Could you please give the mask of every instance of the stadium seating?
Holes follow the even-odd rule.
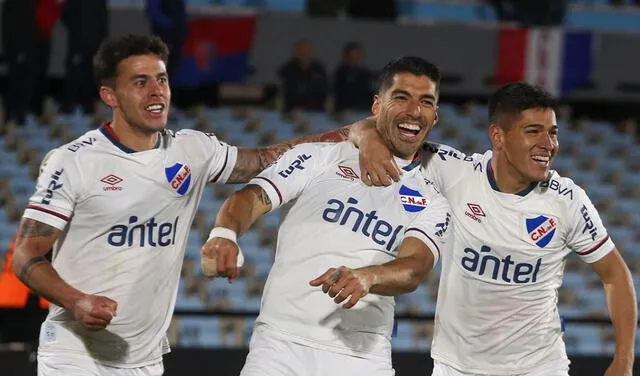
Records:
[[[617,132],[612,124],[586,120],[577,127],[574,123],[561,125],[561,151],[554,166],[564,174],[568,173],[585,188],[597,206],[614,239],[630,263],[640,261],[640,240],[636,231],[640,225],[640,194],[635,189],[640,183],[640,174],[630,172],[631,161],[640,156],[634,136]],[[199,250],[225,197],[237,187],[215,186],[205,191],[187,246],[185,267],[175,309],[183,311],[199,311],[209,309],[254,312],[259,310],[262,289],[271,266],[280,212],[271,213],[257,223],[250,232],[239,240],[247,259],[242,278],[231,284],[222,279],[210,281],[201,275],[198,264]],[[47,128],[30,119],[24,126],[10,131],[6,137],[0,139],[0,193],[3,205],[0,215],[0,243],[5,249],[17,226],[17,220],[35,185],[32,167],[47,150],[84,133],[100,122],[78,114],[56,118],[55,124]],[[301,113],[285,119],[277,111],[264,109],[202,108],[191,112],[174,111],[169,125],[171,129],[194,128],[216,132],[223,140],[247,146],[256,146],[270,134],[270,142],[292,138],[300,132],[320,132],[366,116],[358,113],[349,114],[340,123],[326,113]],[[247,346],[254,318],[181,316],[176,319],[177,343],[183,346]],[[468,151],[482,151],[490,146],[484,121],[487,106],[459,106],[443,103],[441,107],[441,121],[429,138]],[[575,255],[570,257],[563,285],[560,290],[560,313],[567,317],[603,316],[605,309],[604,295],[594,273],[573,259]],[[609,336],[604,330],[588,325],[566,325],[566,336],[569,352],[586,354],[611,352]],[[434,314],[439,266],[414,293],[397,298],[397,311],[401,314]],[[432,323],[400,321],[393,339],[394,347],[399,350],[425,350],[429,348]],[[20,149],[36,150],[37,157],[23,158]],[[602,168],[619,173],[617,178],[607,177]],[[589,162],[595,154],[600,161],[597,169]],[[628,150],[625,154],[616,154],[611,151],[622,148]],[[586,148],[587,140],[600,139]]]

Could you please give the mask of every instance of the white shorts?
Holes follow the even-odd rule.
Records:
[[[284,340],[261,327],[255,327],[250,343],[250,350],[240,376],[315,376],[338,375],[361,376],[394,376],[395,372],[390,362],[373,359],[362,358],[309,347]]]
[[[54,355],[42,355],[38,354],[37,376],[42,376],[143,376],[159,376],[163,375],[164,369],[163,363],[159,362],[155,364],[136,368],[120,368],[107,366],[96,361],[89,356],[79,355],[62,355],[58,354]]]
[[[515,374],[511,376],[569,376],[569,370],[568,366],[560,366],[556,367],[552,366],[543,366],[529,373],[523,374]],[[489,376],[484,374],[476,374],[464,373],[457,370],[449,366],[437,361],[434,361],[434,367],[433,371],[432,376]]]

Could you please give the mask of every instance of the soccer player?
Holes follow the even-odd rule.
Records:
[[[558,127],[554,110],[555,102],[548,93],[525,83],[512,83],[499,89],[490,97],[489,109],[491,150],[481,154],[466,155],[448,146],[425,144],[423,175],[450,201],[454,226],[451,252],[442,255],[442,265],[431,354],[435,362],[433,376],[507,375],[568,376],[569,362],[562,337],[562,325],[556,303],[566,257],[572,252],[591,265],[602,281],[616,336],[616,351],[606,376],[632,376],[637,315],[635,293],[629,269],[607,233],[598,213],[585,192],[571,180],[549,169],[558,149]],[[376,137],[365,137],[361,149],[382,142]],[[382,181],[387,176],[375,176],[369,179]]]
[[[437,260],[444,244],[450,219],[447,201],[427,185],[419,170],[421,145],[437,118],[437,103],[440,74],[437,67],[419,58],[403,57],[389,63],[382,71],[379,92],[374,98],[373,113],[378,116],[377,128],[404,172],[402,179],[389,187],[373,188],[365,186],[359,179],[358,151],[352,143],[300,145],[286,152],[276,164],[268,168],[241,190],[233,194],[221,207],[210,239],[201,250],[204,260],[214,260],[218,267],[207,271],[212,275],[219,273],[236,277],[237,235],[243,234],[258,217],[295,199],[279,230],[275,261],[267,280],[247,359],[241,376],[292,376],[308,373],[327,375],[393,375],[390,337],[393,323],[394,301],[392,296],[413,291],[424,278]]]
[[[343,140],[348,129],[258,149],[237,148],[220,141],[213,135],[190,130],[174,132],[165,129],[171,98],[166,65],[168,49],[158,37],[126,36],[104,42],[94,60],[95,73],[101,84],[99,91],[101,99],[112,108],[112,120],[59,148],[46,164],[21,222],[14,257],[13,270],[26,285],[54,304],[41,328],[38,362],[38,375],[159,375],[163,373],[162,357],[169,349],[165,334],[174,308],[181,267],[189,229],[206,183],[232,183],[247,182],[294,143],[335,137]],[[50,264],[43,256],[53,246],[53,260]]]

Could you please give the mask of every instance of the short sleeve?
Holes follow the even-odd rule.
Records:
[[[576,197],[571,202],[568,208],[567,216],[564,220],[568,226],[567,235],[567,243],[569,248],[575,252],[584,261],[588,263],[592,263],[597,261],[613,250],[615,246],[602,222],[598,212],[587,195],[584,190],[576,186]]]
[[[73,154],[65,150],[59,150],[54,153],[43,166],[42,170],[37,182],[35,192],[31,197],[22,217],[36,220],[62,230],[70,219],[73,213],[81,187],[81,173]]]
[[[190,150],[190,152],[202,156],[203,160],[206,161],[205,170],[208,182],[217,183],[226,183],[234,168],[236,163],[238,152],[238,148],[219,140],[214,133],[208,133],[192,130],[185,129],[176,132],[176,137],[185,136],[194,137],[197,141],[189,145],[189,147],[196,147],[201,150]]]
[[[273,210],[298,197],[309,183],[323,172],[326,166],[325,159],[328,154],[332,144],[312,143],[300,144],[284,153],[276,162],[267,168],[248,183],[260,186],[268,195],[272,203],[272,210]]]
[[[411,223],[405,231],[405,237],[414,237],[425,243],[434,256],[434,266],[440,258],[441,252],[448,241],[449,235],[451,231],[451,211],[448,202],[443,195],[437,193],[430,201],[426,209],[422,211]]]

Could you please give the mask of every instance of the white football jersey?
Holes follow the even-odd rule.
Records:
[[[345,266],[355,268],[386,263],[395,259],[400,243],[405,236],[417,237],[427,245],[437,260],[445,242],[450,216],[447,201],[427,184],[419,171],[420,161],[397,161],[406,170],[400,182],[387,187],[367,187],[359,179],[358,150],[349,142],[333,144],[303,144],[285,153],[281,159],[249,182],[263,188],[271,200],[274,209],[290,201],[294,200],[279,229],[275,260],[265,286],[257,325],[265,325],[285,335],[290,341],[317,348],[356,356],[389,360],[391,351],[390,338],[393,324],[394,297],[368,294],[350,309],[344,309],[318,287],[309,286],[309,282],[333,267]]]
[[[206,182],[226,182],[236,162],[237,149],[221,142],[213,135],[190,130],[164,131],[155,149],[135,153],[120,143],[108,124],[104,125],[59,148],[47,162],[24,216],[50,225],[63,231],[54,248],[52,264],[63,280],[84,293],[106,296],[118,303],[117,313],[106,329],[94,332],[84,330],[69,310],[53,305],[42,326],[39,353],[56,355],[70,353],[87,354],[105,364],[118,367],[137,367],[158,362],[169,349],[165,336],[174,308],[181,267],[190,228]]]
[[[491,152],[469,156],[447,146],[428,144],[423,158],[425,175],[448,200],[451,206],[454,225],[451,251],[442,255],[442,271],[438,293],[432,353],[434,359],[466,373],[501,375],[523,374],[543,364],[569,365],[562,336],[562,326],[557,307],[557,290],[561,284],[566,256],[574,251],[588,264],[599,260],[614,248],[600,217],[584,191],[571,180],[552,171],[548,181],[534,184],[519,194],[499,193],[490,167]]]

